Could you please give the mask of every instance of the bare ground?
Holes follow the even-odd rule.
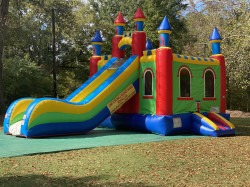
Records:
[[[232,110],[226,110],[226,113],[230,114],[230,117],[235,118],[250,118],[250,112],[244,112],[236,110],[230,111]]]

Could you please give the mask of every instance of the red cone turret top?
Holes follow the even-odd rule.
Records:
[[[146,19],[146,18],[140,7],[139,6],[133,18],[135,21],[145,21]]]
[[[125,26],[126,23],[121,12],[119,12],[118,15],[115,20],[114,23],[115,26]]]

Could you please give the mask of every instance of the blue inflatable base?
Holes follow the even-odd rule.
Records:
[[[121,130],[127,130],[153,133],[166,136],[166,135],[179,134],[188,133],[190,132],[191,120],[191,115],[187,113],[188,114],[180,114],[165,116],[153,115],[147,114],[149,115],[135,114],[114,114],[109,118],[106,119],[101,125],[101,127],[115,128]]]
[[[115,128],[121,130],[139,131],[140,132],[153,133],[165,136],[169,135],[182,134],[186,133],[189,134],[194,134],[201,135],[218,137],[219,136],[228,136],[235,135],[235,129],[231,129],[227,128],[226,130],[214,130],[202,124],[198,124],[194,121],[192,117],[192,113],[185,113],[181,114],[177,114],[165,116],[154,115],[130,114],[114,114],[110,117],[105,120],[100,126],[102,127]],[[228,120],[230,119],[230,114],[220,114],[221,116]],[[207,113],[203,113],[203,115],[207,116]]]

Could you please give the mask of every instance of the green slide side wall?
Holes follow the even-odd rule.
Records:
[[[17,122],[22,120],[24,115],[24,112],[22,112],[20,113],[14,117],[14,119],[10,122],[10,126]]]
[[[196,101],[199,100],[200,102],[200,110],[201,112],[210,111],[212,106],[213,107],[219,107],[220,105],[220,66],[216,66],[202,65],[193,64],[177,62],[173,62],[173,113],[175,114],[179,113],[192,112],[196,111]],[[179,82],[178,71],[181,66],[186,66],[190,69],[192,74],[191,83],[191,96],[194,100],[177,100],[180,95],[180,89]],[[204,79],[202,78],[203,74],[203,73],[206,68],[211,68],[215,73],[215,87],[214,85],[215,92],[215,96],[216,100],[203,100],[204,96]]]
[[[79,122],[84,121],[90,119],[98,113],[105,107],[106,107],[108,103],[112,100],[127,87],[132,83],[138,78],[138,72],[137,70],[132,73],[131,73],[130,77],[120,84],[119,86],[114,92],[110,93],[109,97],[105,98],[104,98],[102,102],[97,105],[99,106],[92,109],[92,110],[83,114],[73,113],[74,112],[70,113],[52,112],[44,113],[40,115],[34,120],[30,123],[28,128],[30,129],[35,126],[41,124],[48,123],[52,123],[71,122]],[[77,107],[76,105],[76,109],[77,111]]]
[[[139,76],[140,84],[140,109],[139,113],[142,114],[155,114],[156,112],[156,66],[155,62],[142,62],[144,63],[140,63],[140,78]],[[154,74],[153,79],[153,98],[144,98],[144,72],[146,69],[150,69],[152,70]]]

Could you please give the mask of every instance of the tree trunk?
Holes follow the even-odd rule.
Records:
[[[6,27],[6,21],[8,12],[9,4],[9,0],[0,0],[0,115],[5,113],[6,108],[5,107],[4,92],[3,75],[3,63],[2,59],[3,57],[4,43],[4,39]]]

